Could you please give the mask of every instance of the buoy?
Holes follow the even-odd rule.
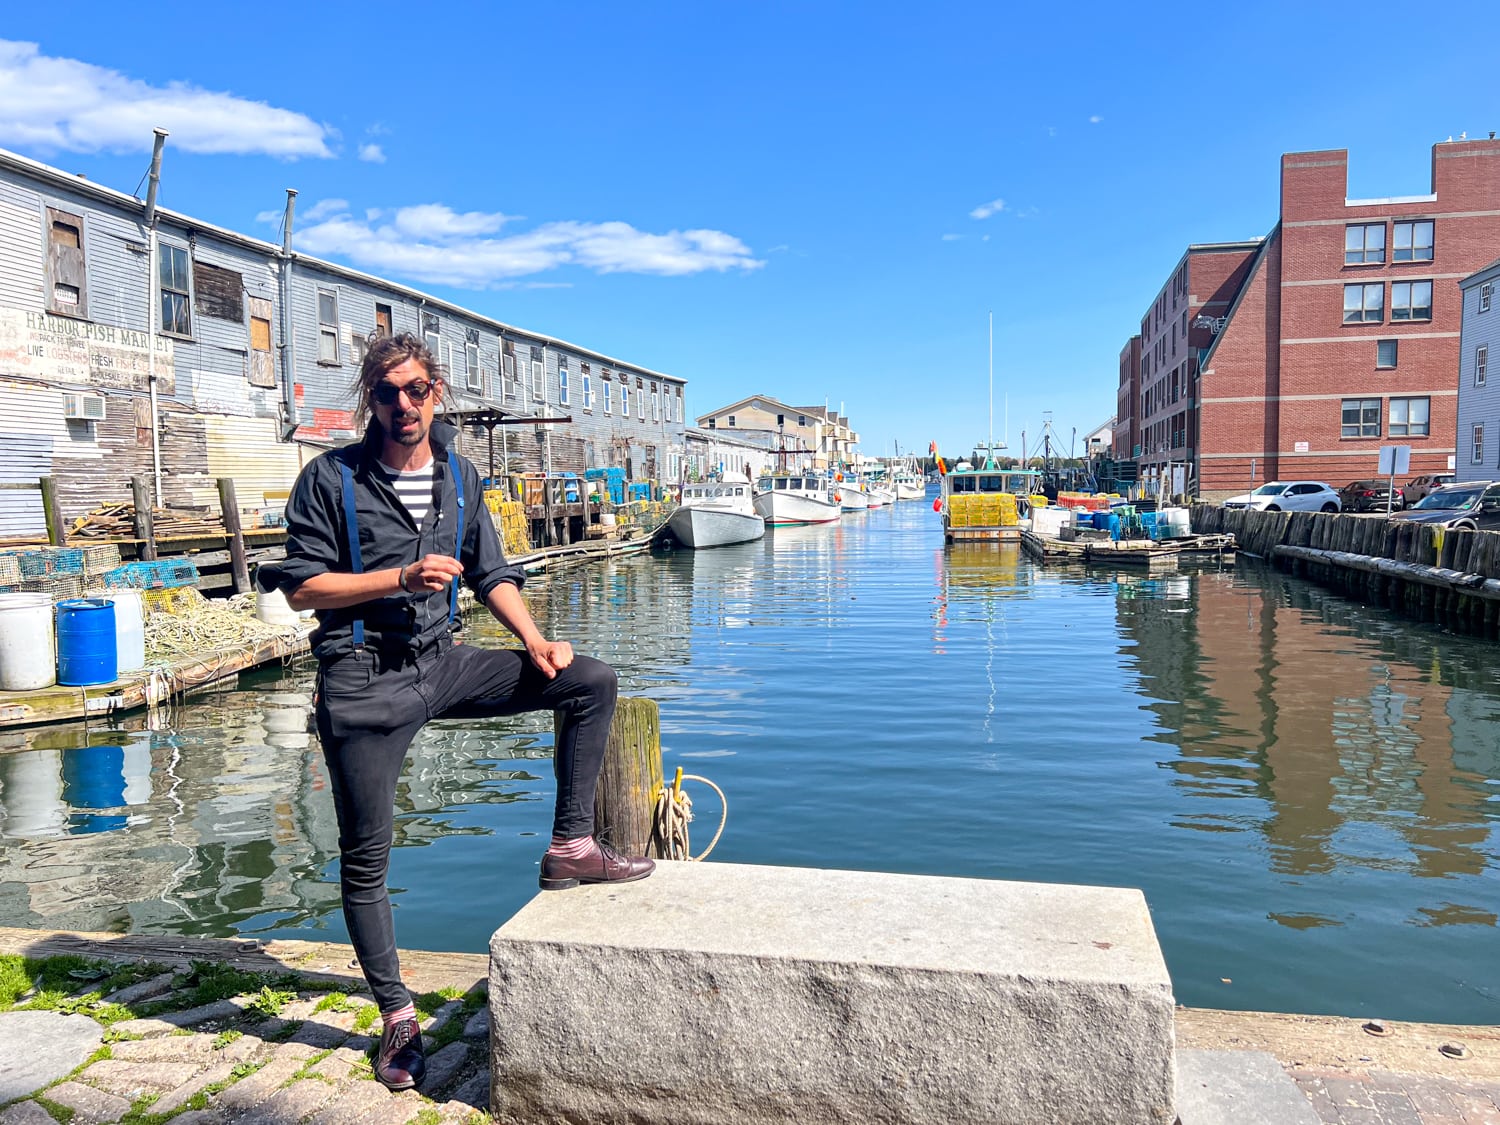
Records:
[[[933,508],[934,512],[941,512],[942,502],[940,498],[933,500]]]

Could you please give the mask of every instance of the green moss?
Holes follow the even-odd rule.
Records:
[[[367,1004],[360,1009],[353,1023],[353,1030],[361,1034],[369,1032],[377,1023],[379,1016],[377,1004]]]
[[[76,1112],[70,1108],[51,1101],[43,1096],[37,1095],[33,1100],[42,1108],[60,1125],[69,1125]]]
[[[244,1032],[234,1029],[227,1029],[218,1033],[214,1038],[211,1049],[216,1051],[221,1050],[243,1037]]]
[[[292,1020],[265,1034],[262,1038],[268,1042],[283,1042],[293,1037],[302,1027],[305,1021],[297,1020]]]
[[[441,1115],[435,1107],[429,1106],[419,1111],[410,1121],[407,1125],[441,1125]]]
[[[487,985],[479,984],[463,995],[463,1010],[465,1014],[471,1015],[487,1003]]]

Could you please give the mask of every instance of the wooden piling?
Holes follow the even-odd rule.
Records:
[[[55,479],[49,475],[39,478],[38,484],[41,496],[49,545],[66,546],[66,529],[63,523]]]
[[[619,698],[606,742],[606,750],[595,799],[596,834],[624,855],[661,857],[652,839],[655,805],[663,784],[659,708],[655,700],[638,697]],[[562,716],[555,716],[554,731],[560,731]]]
[[[157,553],[154,532],[152,503],[145,479],[140,476],[132,476],[131,483],[134,511],[133,519],[135,537],[139,542],[138,553],[141,560],[149,561],[157,559]]]
[[[228,536],[233,589],[236,594],[249,591],[250,587],[244,540],[234,482],[231,478],[218,478],[217,482],[223,522]]]

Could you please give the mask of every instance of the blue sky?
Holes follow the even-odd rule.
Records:
[[[0,145],[129,192],[142,179],[154,124],[171,130],[161,189],[164,206],[270,239],[286,187],[299,189],[299,248],[414,285],[503,320],[687,378],[693,415],[753,393],[845,407],[870,454],[901,448],[967,450],[988,431],[987,314],[994,311],[995,435],[1019,449],[1023,429],[1033,444],[1047,410],[1064,444],[1114,413],[1118,352],[1187,243],[1259,237],[1275,223],[1281,152],[1348,147],[1354,197],[1427,192],[1432,142],[1500,127],[1476,7],[1388,5],[1264,4],[1230,12],[1197,5],[794,4],[773,3],[319,4],[295,9],[160,2],[146,19],[127,6],[82,2],[63,21],[46,5],[9,11],[0,33]]]

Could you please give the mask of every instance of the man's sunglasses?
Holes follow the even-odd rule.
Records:
[[[418,403],[426,401],[435,386],[435,382],[419,380],[400,387],[387,382],[381,382],[374,385],[371,391],[371,397],[378,404],[388,406],[396,404],[400,395],[403,391],[411,402]]]

